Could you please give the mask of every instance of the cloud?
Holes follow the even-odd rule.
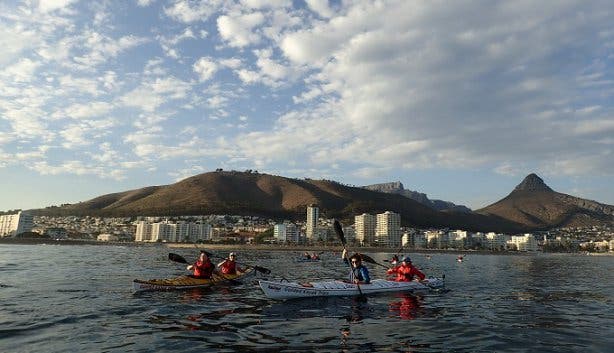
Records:
[[[42,65],[40,62],[36,62],[28,58],[25,58],[13,65],[8,67],[0,72],[0,76],[6,79],[11,79],[18,82],[23,82],[30,81],[34,78],[34,74],[38,68]]]
[[[228,42],[231,47],[244,47],[258,43],[261,39],[260,35],[253,31],[255,27],[263,23],[265,19],[263,14],[259,12],[253,12],[253,13],[237,15],[226,15],[218,17],[217,21],[217,25],[221,38]]]
[[[310,9],[315,12],[320,16],[324,18],[329,18],[333,16],[334,14],[333,10],[329,7],[329,1],[327,0],[306,0],[306,2]]]
[[[156,78],[155,80],[142,82],[139,86],[121,97],[120,101],[126,106],[139,108],[146,112],[152,113],[162,105],[171,100],[182,100],[186,98],[191,90],[191,84],[173,77],[166,77],[162,78]]]
[[[56,10],[65,8],[72,4],[76,2],[78,0],[39,0],[38,3],[38,10],[44,13],[51,12]]]
[[[199,77],[199,81],[206,81],[210,79],[214,75],[218,68],[218,65],[208,57],[202,57],[197,61],[193,64],[193,70]]]
[[[219,9],[224,4],[224,0],[177,0],[169,7],[164,9],[165,14],[175,20],[180,22],[187,23],[198,21],[205,21]]]

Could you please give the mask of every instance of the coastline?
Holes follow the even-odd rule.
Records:
[[[292,251],[296,252],[309,251],[321,252],[326,251],[339,252],[343,249],[341,244],[321,245],[311,245],[299,244],[295,245],[279,244],[205,244],[183,243],[157,243],[135,242],[112,242],[92,240],[61,240],[29,238],[15,238],[5,237],[0,239],[0,245],[4,244],[15,245],[81,245],[114,246],[155,247],[163,247],[171,249],[201,249],[225,251],[239,250],[276,251]],[[583,252],[573,253],[557,253],[500,251],[478,250],[434,249],[403,249],[402,253],[431,254],[452,254],[475,255],[509,255],[538,256],[544,254],[563,254],[587,256],[614,256],[614,252],[602,253],[589,253],[588,255]],[[387,253],[396,254],[400,248],[370,247],[366,247],[348,246],[350,252],[375,253]]]

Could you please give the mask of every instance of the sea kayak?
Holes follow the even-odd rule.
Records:
[[[274,299],[286,299],[312,297],[341,296],[356,296],[362,294],[384,293],[395,292],[426,292],[443,288],[446,282],[441,278],[433,278],[431,277],[422,282],[415,281],[405,282],[399,282],[380,279],[373,280],[370,284],[361,284],[359,290],[356,284],[336,280],[312,282],[304,283],[260,280],[259,285],[267,297]]]
[[[181,276],[172,278],[162,279],[140,280],[136,278],[133,282],[133,287],[135,291],[158,290],[176,290],[196,288],[205,288],[220,284],[229,283],[239,281],[253,272],[253,268],[249,268],[244,272],[232,275],[230,274],[219,275],[215,273],[211,279],[203,279],[186,276]]]

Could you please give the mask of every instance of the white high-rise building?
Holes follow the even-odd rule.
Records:
[[[378,245],[385,246],[394,246],[392,247],[400,246],[401,240],[401,222],[400,215],[396,213],[389,211],[376,215],[376,233],[375,235]]]
[[[146,242],[151,240],[152,236],[151,237],[152,228],[151,223],[144,221],[137,222],[135,237],[135,241],[138,242]]]
[[[537,241],[533,235],[529,233],[525,233],[524,235],[520,236],[512,236],[510,241],[508,242],[512,245],[519,251],[538,251],[538,246]]]
[[[375,240],[376,219],[374,215],[364,213],[361,215],[355,216],[355,237],[356,241],[363,245],[369,245],[374,244]]]
[[[317,240],[318,234],[317,228],[319,219],[319,208],[313,204],[307,207],[306,233],[306,237],[308,241],[312,241]]]
[[[281,243],[298,243],[299,239],[299,233],[298,228],[295,224],[291,223],[285,223],[281,224],[276,224],[274,227],[274,237],[277,241]]]
[[[32,231],[33,225],[33,216],[27,212],[20,211],[16,214],[8,215],[0,215],[0,237],[10,237],[26,232]]]
[[[507,249],[507,243],[510,238],[508,235],[490,232],[485,235],[484,243],[487,249],[492,250],[503,250]]]
[[[212,226],[206,223],[182,222],[176,224],[165,222],[149,223],[145,221],[139,221],[136,228],[135,241],[152,242],[160,241],[169,242],[196,242],[204,240],[210,240],[212,233]]]

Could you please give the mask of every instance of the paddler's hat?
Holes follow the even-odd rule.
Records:
[[[231,257],[235,256],[236,258],[236,253],[235,252],[231,252],[230,254],[229,252],[229,257]]]
[[[402,261],[407,263],[411,263],[411,260],[409,256],[405,256],[407,257],[404,257]]]

